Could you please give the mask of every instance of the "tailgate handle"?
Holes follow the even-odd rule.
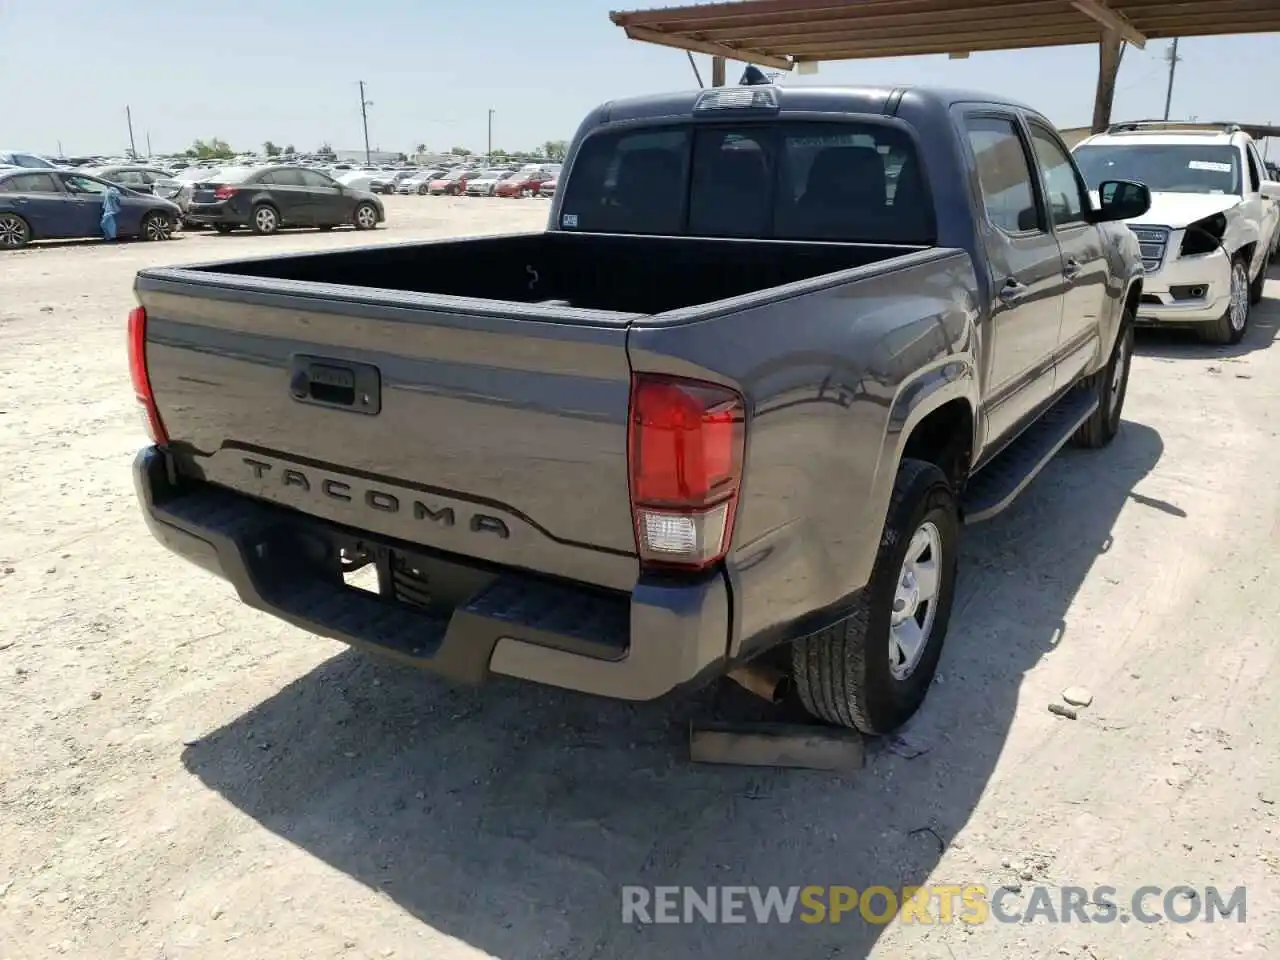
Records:
[[[373,415],[379,413],[381,405],[380,374],[377,368],[371,365],[304,355],[294,355],[291,360],[290,392],[295,401]]]

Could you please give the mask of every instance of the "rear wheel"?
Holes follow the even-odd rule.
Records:
[[[948,626],[954,592],[960,526],[954,492],[944,473],[932,463],[907,458],[899,468],[873,573],[846,620],[792,645],[792,669],[796,692],[807,711],[822,720],[871,734],[888,733],[905,723],[921,706],[935,672]]]
[[[420,195],[427,195],[429,192],[428,188],[424,185],[418,188],[417,193]]]
[[[30,227],[24,219],[14,213],[0,214],[0,248],[9,249],[17,249],[23,247],[30,242],[31,236]]]
[[[1221,345],[1233,345],[1239,343],[1246,331],[1250,312],[1250,282],[1248,277],[1247,264],[1243,256],[1239,255],[1232,262],[1230,280],[1230,304],[1222,316],[1201,326],[1199,332],[1202,339],[1208,342]]]
[[[376,228],[378,220],[378,214],[376,209],[373,204],[365,202],[358,205],[354,212],[353,218],[355,226],[357,230],[370,230]]]
[[[149,214],[143,219],[140,232],[143,239],[150,241],[162,241],[171,239],[174,229],[173,219],[163,212],[154,212]]]
[[[268,204],[259,204],[252,209],[251,221],[254,232],[264,236],[276,233],[279,228],[279,215],[277,210]]]
[[[1134,341],[1134,330],[1131,313],[1127,312],[1107,365],[1082,383],[1081,388],[1097,392],[1098,408],[1077,430],[1072,439],[1073,444],[1079,447],[1095,449],[1107,446],[1118,433],[1131,365]]]

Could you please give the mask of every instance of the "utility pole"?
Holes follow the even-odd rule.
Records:
[[[131,116],[131,108],[126,104],[126,115],[128,126],[130,141],[130,149],[131,157],[136,159],[137,155]]]
[[[1166,98],[1163,120],[1169,120],[1176,65],[1181,59],[1178,55],[1178,38],[1174,38],[1171,46],[1166,52],[1166,58],[1169,63],[1169,68]]]
[[[147,154],[148,158],[152,157],[153,153],[151,143],[150,134],[147,130],[146,136],[147,150]]]
[[[57,141],[58,145],[58,157],[65,157],[65,153],[64,153],[62,145],[62,141],[60,139]]]
[[[362,79],[359,84],[363,132],[366,157],[366,166],[371,164],[367,121],[367,108],[373,105],[372,102],[367,100],[365,96],[365,84]]]
[[[492,160],[493,119],[495,111],[492,107],[488,111],[488,134],[487,145],[486,164],[491,166]]]

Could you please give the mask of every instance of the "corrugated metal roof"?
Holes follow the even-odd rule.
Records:
[[[730,2],[611,13],[611,19],[634,39],[785,70],[800,62],[932,54],[965,54],[981,51],[1096,43],[1108,27],[1138,46],[1148,39],[1280,31],[1279,0],[1079,0],[741,0]]]

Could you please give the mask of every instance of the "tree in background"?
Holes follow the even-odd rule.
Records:
[[[320,156],[329,158],[336,157],[336,154],[329,142],[324,142],[316,152]]]
[[[547,159],[553,162],[563,162],[567,151],[567,142],[563,140],[557,140],[555,141],[548,141],[543,144],[542,150]]]
[[[472,151],[464,147],[459,146],[455,146],[450,149],[450,154],[458,156],[471,156]]]
[[[211,141],[196,140],[186,152],[187,156],[203,160],[214,159],[229,159],[235,155],[227,141],[215,137]]]
[[[286,145],[284,149],[285,154],[292,155],[296,153],[295,145],[291,144]]]
[[[420,143],[416,145],[415,152],[420,155],[427,153],[427,148],[425,143]]]
[[[265,155],[269,157],[279,156],[281,152],[281,148],[269,140],[263,143],[263,150]]]

